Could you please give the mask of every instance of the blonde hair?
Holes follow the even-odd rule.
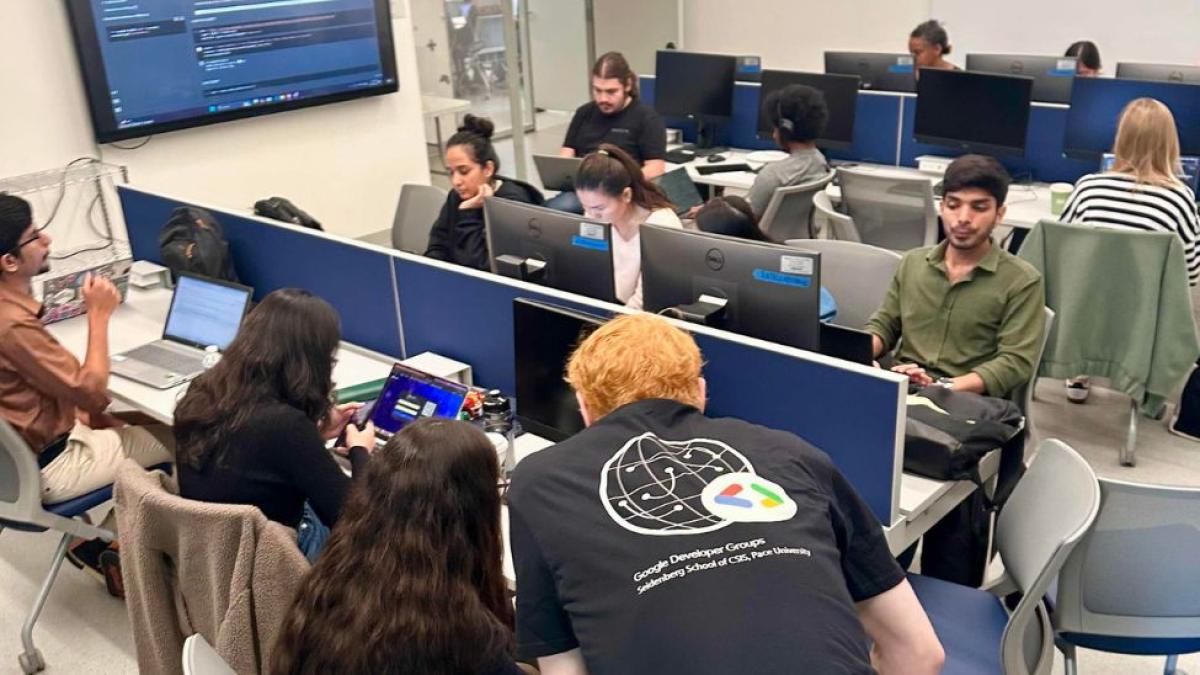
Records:
[[[1180,146],[1176,125],[1171,111],[1158,100],[1143,97],[1130,101],[1122,111],[1114,144],[1115,159],[1112,171],[1133,175],[1137,183],[1170,187],[1181,183],[1176,175],[1180,165]]]
[[[583,341],[570,358],[567,368],[567,380],[580,395],[594,419],[598,419],[621,406],[640,400],[657,398],[670,399],[702,408],[704,402],[699,380],[703,363],[699,349],[692,337],[663,318],[648,314],[631,314],[613,319],[596,330]]]

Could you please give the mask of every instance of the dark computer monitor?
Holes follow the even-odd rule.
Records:
[[[654,98],[655,110],[664,116],[691,117],[696,120],[698,129],[697,147],[711,148],[713,134],[712,123],[732,116],[734,86],[738,58],[734,56],[666,50],[658,50],[656,58],[656,76]]]
[[[824,355],[869,366],[874,364],[872,334],[866,331],[851,328],[828,323],[820,323],[820,351]]]
[[[1117,79],[1127,79],[1196,84],[1200,84],[1200,66],[1193,66],[1166,64],[1128,63],[1117,63],[1116,74]]]
[[[1130,101],[1143,97],[1155,98],[1165,104],[1172,112],[1179,135],[1181,154],[1191,156],[1200,155],[1200,85],[1105,78],[1075,78],[1064,138],[1064,153],[1069,157],[1099,161],[1103,153],[1111,150],[1121,112]]]
[[[513,301],[516,390],[516,417],[524,430],[556,442],[561,441],[583,429],[584,425],[572,387],[564,379],[565,367],[570,356],[581,340],[589,333],[603,323],[604,319],[549,304],[518,298]]]
[[[745,335],[813,351],[819,351],[820,255],[780,245],[694,231],[643,225],[641,229],[643,304],[645,310],[729,330]]]
[[[826,51],[824,55],[825,63],[825,73],[830,74],[857,75],[861,80],[861,88],[874,90],[904,92],[913,92],[916,88],[912,55],[905,53],[883,53]]]
[[[1075,57],[1002,54],[967,54],[966,59],[966,71],[1024,76],[1033,77],[1032,100],[1041,102],[1058,103],[1069,103],[1072,82],[1076,71],[1076,61]]]
[[[918,142],[940,145],[967,152],[980,152],[994,154],[1023,154],[1026,142],[1033,78],[1027,77],[932,69],[922,69],[917,88],[917,99],[913,133]]]
[[[491,272],[611,302],[616,302],[612,252],[612,234],[610,225],[565,212],[489,196],[483,206]]]
[[[854,125],[860,77],[850,75],[818,74],[764,69],[761,80],[758,134],[761,138],[772,138],[774,114],[762,107],[769,95],[773,92],[794,84],[806,85],[821,91],[824,95],[828,111],[828,120],[825,130],[816,140],[821,147],[843,149],[851,147],[854,140]]]

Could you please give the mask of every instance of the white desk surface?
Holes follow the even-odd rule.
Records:
[[[143,290],[131,287],[127,301],[121,304],[115,312],[109,329],[110,351],[115,354],[161,338],[166,316],[170,306],[172,291],[162,288]],[[108,389],[114,399],[143,411],[148,415],[167,424],[172,423],[176,402],[188,388],[186,384],[163,390],[153,388],[116,375],[110,375]],[[350,344],[343,341],[339,349],[333,378],[339,387],[355,385],[386,377],[394,360]],[[66,349],[82,360],[87,347],[87,323],[84,315],[49,325],[48,329]]]
[[[469,100],[442,97],[429,95],[421,95],[422,111],[424,116],[433,116],[457,112],[469,109],[471,104]]]
[[[1010,187],[1007,199],[1007,211],[1002,224],[1014,228],[1031,229],[1040,219],[1053,217],[1050,210],[1051,199],[1048,183],[1015,184]],[[744,171],[700,175],[695,167],[709,165],[703,158],[683,165],[667,164],[667,171],[684,165],[694,182],[705,185],[748,191],[753,184],[756,174]],[[902,177],[922,177],[934,182],[939,178],[928,173],[924,173],[912,167],[902,167],[864,163],[858,163],[853,168],[860,171]],[[726,158],[724,162],[714,164],[746,163],[756,168],[762,164],[748,161],[745,157],[752,151],[732,148],[721,153]],[[831,184],[825,189],[835,203],[840,201],[840,188]]]
[[[892,525],[884,527],[890,550],[895,554],[902,552],[976,487],[969,481],[940,482],[903,473],[901,482],[900,513]],[[127,301],[119,306],[110,325],[110,350],[117,353],[159,338],[171,300],[171,291],[162,288],[143,290],[131,287]],[[171,424],[176,403],[186,390],[187,384],[160,391],[113,374],[109,381],[109,391],[115,399],[134,407],[165,423]],[[340,388],[384,378],[395,360],[389,357],[344,342],[340,345],[334,378]],[[82,360],[86,350],[87,336],[86,317],[80,316],[50,325],[48,329],[66,348]],[[526,433],[517,440],[515,449],[517,461],[553,443]],[[999,453],[993,453],[980,467],[985,480],[995,473]],[[506,551],[504,566],[505,578],[512,584],[515,577],[511,556]],[[506,506],[502,522],[506,543],[508,539],[508,520]]]

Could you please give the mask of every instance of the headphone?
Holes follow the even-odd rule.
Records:
[[[795,129],[795,125],[793,121],[785,117],[782,110],[782,101],[780,100],[776,102],[775,121],[776,126],[782,131],[786,132],[788,138],[783,140],[789,140]]]

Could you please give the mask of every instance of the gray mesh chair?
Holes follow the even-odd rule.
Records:
[[[823,190],[814,195],[813,201],[814,215],[814,222],[818,228],[818,233],[828,239],[856,242],[862,242],[852,218],[836,209],[833,204],[828,192]]]
[[[782,241],[793,238],[813,238],[813,196],[824,191],[825,187],[832,181],[834,174],[830,173],[818,179],[797,185],[777,188],[760,218],[759,225],[763,232],[776,241]]]
[[[33,641],[33,629],[60,569],[72,538],[114,540],[114,532],[91,525],[86,512],[110,500],[112,495],[111,485],[69,501],[52,505],[43,505],[41,499],[41,477],[35,454],[7,421],[0,418],[0,531],[44,532],[51,529],[62,533],[45,578],[23,625],[21,635],[23,651],[18,657],[21,670],[28,675],[45,670],[45,661]]]
[[[841,189],[842,205],[847,215],[852,218],[861,242],[901,252],[936,243],[939,224],[930,181],[926,178],[893,176],[842,168],[837,169]]]
[[[184,641],[182,653],[182,667],[184,675],[236,675],[236,671],[229,666],[201,634],[197,633],[190,636]]]
[[[1005,576],[985,591],[915,574],[908,577],[946,652],[944,675],[997,673],[1007,675],[1045,674],[1051,672],[1054,653],[1054,632],[1043,597],[1073,549],[1092,526],[1100,507],[1100,492],[1096,476],[1086,461],[1067,445],[1057,440],[1043,441],[1028,470],[1014,489],[997,521],[996,545],[1005,567]],[[1011,615],[1005,610],[1001,597],[1019,591],[1023,596]]]
[[[1034,430],[1031,414],[1032,404],[1041,361],[1049,341],[1056,315],[1052,309],[1044,306],[1045,326],[1033,367],[1033,372],[1028,382],[1014,390],[1010,399],[1020,407],[1025,419],[1027,438],[1032,439]]]
[[[392,244],[393,248],[423,255],[427,247],[430,230],[438,216],[447,196],[447,191],[437,186],[408,183],[402,185],[392,228]]]
[[[1200,489],[1139,484],[1109,479],[1101,479],[1102,506],[1094,527],[1069,557],[1059,576],[1054,617],[1058,645],[1065,657],[1067,675],[1076,674],[1076,647],[1119,653],[1168,656],[1165,673],[1174,673],[1177,654],[1200,651],[1200,574],[1196,565],[1200,557]]]
[[[902,256],[896,252],[860,243],[822,239],[795,239],[785,242],[789,246],[821,253],[821,283],[833,296],[837,303],[837,317],[833,323],[860,330],[880,306],[892,281]]]

